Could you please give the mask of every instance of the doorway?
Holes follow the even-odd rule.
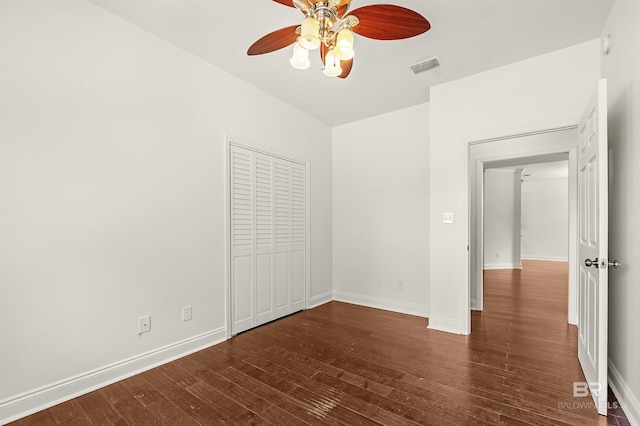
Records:
[[[483,269],[522,269],[522,259],[568,262],[568,225],[569,173],[567,160],[494,168],[485,162],[484,189],[484,232],[484,256]]]
[[[576,125],[554,129],[547,129],[532,133],[512,135],[507,137],[473,142],[469,145],[470,209],[470,258],[469,303],[473,310],[483,310],[484,234],[484,172],[486,168],[508,167],[522,167],[529,164],[567,160],[569,167],[569,226],[568,247],[569,279],[567,321],[571,324],[577,324],[577,280],[576,276],[577,254],[577,156],[576,143],[578,136]]]

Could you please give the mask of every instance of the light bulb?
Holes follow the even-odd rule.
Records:
[[[321,42],[318,36],[319,32],[320,25],[318,20],[313,17],[308,17],[304,19],[302,24],[301,35],[299,39],[299,42],[301,46],[308,50],[314,50],[320,47]]]
[[[346,54],[342,51],[336,46],[332,51],[335,57],[341,60],[349,60],[353,58],[354,56],[354,52],[352,49],[351,51],[346,53]]]
[[[331,77],[335,77],[339,76],[342,72],[340,65],[340,60],[335,57],[333,51],[329,51],[326,55],[325,60],[325,67],[323,73],[327,76]]]
[[[353,44],[354,46],[354,39],[353,32],[348,28],[343,28],[337,35],[335,50],[335,55],[342,60],[352,59],[354,55]]]
[[[293,49],[293,54],[290,60],[290,64],[297,69],[305,69],[309,68],[310,64],[309,57],[308,58],[309,51],[300,45],[299,42],[295,42]]]

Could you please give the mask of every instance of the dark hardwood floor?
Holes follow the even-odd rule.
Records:
[[[598,417],[590,398],[573,398],[573,381],[585,381],[577,359],[576,327],[567,325],[567,266],[559,262],[527,262],[523,271],[498,270],[485,272],[485,311],[473,313],[471,336],[459,336],[426,329],[427,319],[337,302],[293,315],[239,335],[223,343],[20,420],[11,425],[173,425],[256,424],[296,425],[311,424],[350,425],[382,424],[387,425],[469,425],[474,424],[501,425],[618,425],[617,417]]]

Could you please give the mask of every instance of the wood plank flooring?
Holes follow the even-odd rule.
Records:
[[[577,360],[576,328],[566,324],[567,286],[567,266],[559,262],[527,262],[523,271],[502,270],[485,272],[485,311],[473,313],[471,336],[459,336],[426,329],[427,319],[337,302],[333,302],[291,316],[239,335],[226,342],[17,421],[11,425],[189,425],[238,424],[313,425],[564,425],[607,425],[607,419],[597,415],[590,399],[572,397],[573,381],[585,381]],[[613,416],[608,424],[617,425]]]

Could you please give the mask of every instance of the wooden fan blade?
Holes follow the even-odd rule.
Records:
[[[298,35],[296,32],[298,25],[292,26],[280,29],[268,34],[261,38],[251,45],[247,52],[248,55],[258,55],[272,52],[291,45],[296,42]]]
[[[349,9],[350,3],[348,3],[344,5],[338,6],[337,10],[338,14],[338,17],[343,17]]]
[[[341,60],[340,65],[342,69],[342,72],[338,77],[342,79],[346,78],[350,73],[353,65],[353,57],[352,59],[346,60]]]
[[[293,3],[293,0],[272,0],[283,5],[291,7],[295,7]]]
[[[390,40],[403,39],[413,37],[423,33],[429,30],[431,26],[426,18],[414,11],[400,6],[385,4],[379,4],[362,7],[354,10],[349,14],[358,17],[361,22],[351,30],[355,33],[365,37],[380,40]]]

